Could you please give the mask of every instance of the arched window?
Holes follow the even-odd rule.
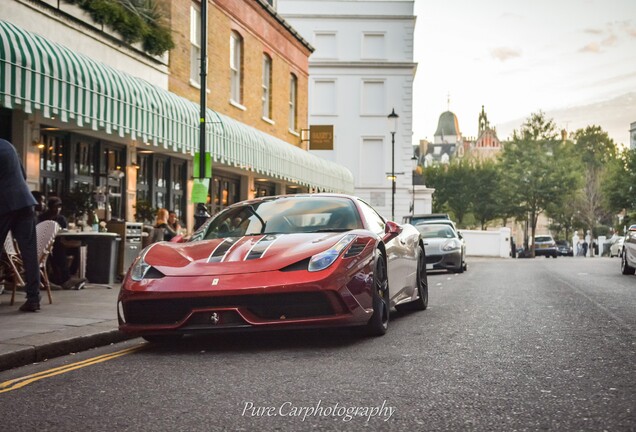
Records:
[[[242,104],[242,79],[243,41],[242,37],[237,32],[233,31],[231,34],[230,43],[230,58],[231,80],[231,93],[230,97],[233,102],[240,104]]]
[[[297,127],[297,77],[292,73],[290,76],[290,84],[289,107],[289,130],[295,131]]]
[[[264,54],[263,57],[262,89],[262,117],[267,119],[271,119],[271,98],[272,76],[272,59],[268,54]]]

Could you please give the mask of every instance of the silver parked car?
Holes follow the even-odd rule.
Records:
[[[622,274],[627,275],[634,275],[636,272],[636,224],[630,226],[626,233],[624,238],[622,251],[621,258],[621,268]]]
[[[415,226],[421,234],[424,244],[426,255],[427,269],[442,269],[457,273],[461,273],[467,270],[465,243],[461,235],[452,226],[442,223],[437,224],[429,223],[419,224]]]
[[[614,239],[610,239],[609,256],[612,257],[619,257],[622,255],[622,251],[624,239],[624,237],[617,237]]]
[[[558,251],[557,245],[553,238],[550,234],[536,235],[534,239],[535,247],[535,256],[541,256],[557,258],[559,254]]]

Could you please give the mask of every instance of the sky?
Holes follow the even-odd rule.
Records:
[[[449,109],[457,115],[463,137],[477,136],[478,116],[483,105],[491,125],[496,127],[500,139],[505,139],[532,114],[541,110],[554,119],[559,129],[574,130],[587,125],[598,124],[618,143],[628,144],[630,122],[636,122],[636,0],[415,0],[416,27],[414,61],[418,63],[413,96],[413,144],[424,138],[432,141],[440,114]],[[604,124],[599,119],[616,118],[617,114],[623,121]],[[622,105],[620,109],[613,103],[598,103],[619,98]],[[593,109],[581,110],[580,106],[594,105]],[[556,117],[550,116],[551,112],[559,113]]]

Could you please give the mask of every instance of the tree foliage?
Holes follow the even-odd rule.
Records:
[[[527,213],[532,239],[535,235],[538,216],[551,205],[564,205],[567,199],[573,196],[579,183],[579,173],[570,147],[559,139],[557,130],[553,120],[547,119],[543,113],[533,113],[523,124],[519,131],[514,131],[512,141],[505,146],[501,155],[501,162],[505,168],[502,172],[505,186],[509,190],[513,205],[521,212]],[[534,256],[534,243],[531,255]]]
[[[527,221],[534,237],[539,215],[545,213],[551,220],[550,228],[554,234],[568,238],[576,228],[593,231],[602,223],[613,226],[612,217],[625,209],[627,217],[636,222],[636,150],[618,152],[614,143],[599,126],[590,126],[576,131],[569,140],[560,137],[553,121],[540,112],[530,116],[503,149],[497,160],[484,162],[464,160],[454,160],[448,165],[427,166],[423,174],[427,186],[434,188],[433,212],[449,212],[462,227],[475,221],[483,230],[492,220],[514,218],[518,221]]]
[[[482,230],[484,230],[489,222],[505,216],[507,209],[503,205],[501,189],[502,184],[501,179],[502,174],[499,166],[495,161],[487,160],[482,162],[478,162],[472,166],[471,196],[472,210],[474,217],[480,224]]]
[[[151,55],[159,55],[175,47],[170,29],[164,22],[165,16],[157,0],[63,0],[69,3],[74,4],[87,12],[96,23],[106,25],[120,34],[127,43],[142,42],[143,49]]]

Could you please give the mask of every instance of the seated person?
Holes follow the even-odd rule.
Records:
[[[154,227],[153,238],[154,241],[169,241],[177,235],[177,231],[172,228],[168,222],[169,217],[169,213],[167,209],[163,208],[158,210]]]
[[[170,211],[169,213],[168,220],[168,224],[170,228],[178,234],[182,228],[180,224],[175,211]]]
[[[45,197],[42,192],[38,191],[31,191],[32,195],[36,201],[37,204],[34,208],[36,217],[36,222],[37,224],[37,219],[40,215],[46,211]]]
[[[86,278],[82,278],[71,276],[76,274],[79,268],[79,257],[81,242],[76,240],[71,240],[56,238],[49,260],[51,266],[52,272],[49,279],[53,285],[59,285],[64,289],[82,289],[87,281]],[[68,226],[66,218],[61,214],[62,202],[60,198],[56,197],[50,197],[47,204],[48,206],[47,210],[38,216],[38,223],[47,220],[52,220],[58,223],[62,229],[67,229]],[[67,256],[71,256],[73,258],[69,267]]]

